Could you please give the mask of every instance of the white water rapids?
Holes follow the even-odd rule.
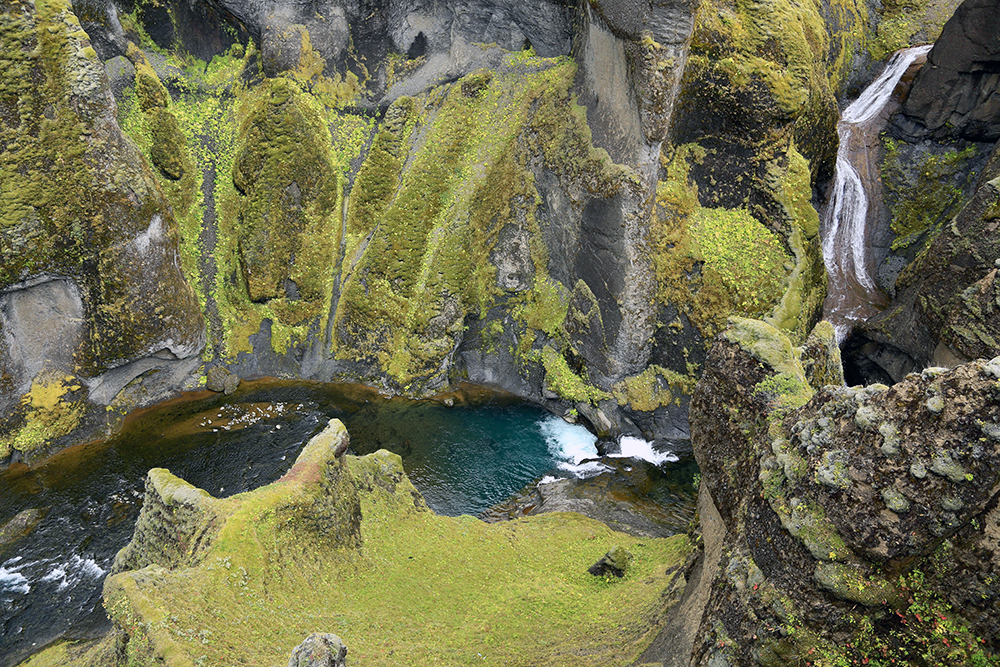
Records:
[[[869,146],[877,146],[878,136],[898,102],[893,100],[893,92],[909,68],[931,50],[931,44],[902,50],[894,54],[882,73],[843,113],[838,124],[839,146],[831,195],[823,216],[821,231],[823,254],[828,274],[828,295],[824,304],[824,317],[834,325],[838,342],[842,342],[855,323],[871,317],[887,304],[886,297],[877,286],[871,271],[871,232],[869,223],[882,205],[877,151],[869,151]]]

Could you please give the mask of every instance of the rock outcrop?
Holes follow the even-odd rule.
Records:
[[[794,664],[800,660],[883,658],[907,662],[920,656],[936,664],[971,664],[1000,649],[998,626],[989,613],[999,592],[993,582],[1000,562],[995,546],[997,485],[996,459],[1000,454],[1000,399],[997,392],[1000,360],[972,362],[952,370],[939,368],[912,375],[894,386],[809,388],[796,352],[783,334],[759,321],[735,320],[716,342],[692,402],[692,435],[704,485],[727,527],[692,664]]]
[[[2,35],[0,110],[3,197],[0,249],[0,457],[34,461],[55,447],[93,435],[117,414],[105,410],[134,378],[160,370],[161,377],[148,383],[147,394],[176,388],[175,372],[189,374],[194,368],[189,362],[204,346],[203,320],[198,303],[180,268],[177,223],[154,173],[134,144],[122,133],[116,118],[116,106],[103,65],[68,2],[11,2],[1,9]],[[118,401],[126,410],[137,404],[136,396]]]
[[[995,28],[1000,18],[1000,4],[994,0],[967,0],[960,5],[944,27],[941,35],[928,57],[929,66],[923,68],[917,76],[912,89],[899,117],[894,122],[909,140],[957,138],[981,142],[994,142],[1000,139],[1000,35]]]
[[[991,357],[1000,352],[1000,341],[993,294],[993,283],[997,268],[995,263],[1000,254],[994,233],[997,214],[997,198],[1000,193],[1000,150],[994,149],[989,161],[981,172],[973,197],[949,223],[943,225],[933,240],[914,262],[901,273],[896,283],[897,296],[884,311],[864,324],[851,352],[855,365],[870,364],[876,370],[867,370],[868,375],[898,382],[908,373],[932,364],[950,366],[979,357]]]

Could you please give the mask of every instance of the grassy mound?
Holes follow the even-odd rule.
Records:
[[[690,549],[686,536],[644,540],[613,532],[601,523],[576,514],[550,514],[507,523],[487,524],[469,516],[445,517],[431,513],[404,473],[398,456],[385,451],[340,462],[331,451],[347,434],[337,422],[312,441],[288,474],[278,482],[249,493],[215,501],[203,520],[219,527],[210,547],[198,546],[197,564],[168,568],[159,563],[114,575],[105,584],[105,602],[121,636],[120,665],[285,665],[292,648],[311,632],[336,632],[349,647],[352,665],[440,664],[565,665],[618,665],[631,663],[654,636],[663,613],[684,581],[675,573]],[[628,549],[634,556],[624,579],[599,578],[586,571],[615,544]]]

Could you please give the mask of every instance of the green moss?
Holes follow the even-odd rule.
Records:
[[[65,375],[42,374],[35,378],[29,391],[22,397],[21,402],[26,410],[23,425],[8,436],[0,439],[0,457],[9,456],[14,449],[20,452],[31,452],[74,430],[79,425],[85,410],[82,386],[73,376]]]
[[[851,556],[850,551],[826,515],[822,507],[812,502],[788,499],[781,492],[768,498],[772,508],[779,517],[783,526],[790,534],[799,539],[814,558],[820,561],[827,562],[847,561]]]
[[[552,337],[558,337],[560,333],[568,311],[569,293],[562,284],[552,280],[544,281],[536,280],[532,292],[524,303],[517,308],[516,313],[528,327],[541,331]]]
[[[780,111],[792,117],[805,113],[814,102],[812,98],[830,93],[824,65],[831,41],[818,2],[797,3],[784,0],[767,0],[763,2],[729,2],[723,0],[701,4],[690,50],[696,67],[704,67],[714,75],[721,76],[738,90],[759,81],[766,86],[775,104]]]
[[[960,150],[957,146],[939,154],[928,152],[915,161],[904,157],[902,143],[890,138],[883,138],[885,156],[882,165],[882,180],[884,187],[886,202],[891,214],[890,225],[895,236],[892,247],[895,251],[908,246],[925,237],[928,232],[939,228],[947,216],[957,212],[961,204],[963,192],[957,181],[967,172],[968,161],[975,156],[976,150],[973,145]]]
[[[128,649],[140,665],[163,659],[168,665],[196,661],[205,666],[284,663],[290,650],[317,628],[338,634],[350,648],[351,660],[367,665],[430,664],[456,665],[487,661],[541,665],[574,665],[584,653],[591,665],[631,664],[656,633],[665,605],[664,592],[672,580],[668,568],[682,563],[689,549],[687,538],[639,539],[612,532],[602,524],[575,514],[555,514],[489,525],[471,517],[441,517],[426,510],[393,454],[382,452],[361,459],[347,457],[343,466],[296,467],[282,482],[219,502],[230,514],[200,566],[170,572],[152,567],[108,579],[105,603],[114,621],[129,632]],[[317,513],[335,486],[344,500],[356,504],[361,548],[341,543],[317,530]],[[633,554],[626,578],[613,582],[589,575],[585,570],[615,544]]]
[[[590,384],[571,369],[564,356],[551,347],[545,346],[540,353],[540,360],[545,370],[545,385],[564,399],[571,402],[585,402],[596,403],[600,400],[610,398],[609,394]]]
[[[135,45],[130,45],[129,54],[132,58],[136,71],[136,93],[141,109],[146,112],[159,108],[165,108],[170,101],[170,97],[165,87],[145,57]]]
[[[695,259],[702,261],[703,289],[722,291],[732,302],[735,311],[752,315],[766,311],[782,294],[781,282],[784,275],[784,266],[787,256],[778,237],[744,210],[708,209],[702,208],[691,217],[692,249]]]
[[[887,0],[881,5],[880,17],[874,33],[867,43],[867,49],[870,56],[877,61],[885,59],[897,50],[924,43],[932,43],[937,40],[945,23],[952,15],[959,4],[958,0]]]
[[[569,91],[577,68],[567,59],[541,59],[523,55],[509,56],[494,73],[476,72],[453,85],[443,86],[412,100],[404,98],[394,105],[378,133],[351,194],[346,257],[342,270],[342,291],[335,326],[334,354],[339,358],[375,362],[397,388],[414,393],[439,372],[461,333],[465,317],[485,314],[501,294],[491,256],[502,229],[512,224],[526,234],[535,277],[530,289],[510,300],[514,315],[528,331],[520,338],[522,345],[541,334],[562,341],[567,302],[566,288],[549,279],[547,251],[534,212],[540,199],[528,161],[540,161],[556,175],[611,195],[626,172],[611,163],[605,152],[594,150],[582,110],[573,106]],[[518,353],[532,354],[530,341]]]
[[[899,587],[881,577],[868,575],[855,566],[842,563],[819,563],[816,568],[814,576],[820,588],[826,589],[839,598],[871,607],[875,607],[896,601],[900,596]]]
[[[658,298],[681,309],[708,339],[720,330],[730,314],[758,317],[779,306],[773,315],[774,324],[789,327],[803,338],[819,298],[813,292],[822,290],[823,284],[815,286],[816,262],[818,248],[806,246],[804,228],[816,235],[816,214],[803,190],[808,184],[808,172],[803,158],[791,148],[790,153],[795,159],[787,177],[776,178],[776,188],[787,205],[790,236],[796,255],[790,274],[786,268],[789,258],[779,237],[759,222],[745,209],[732,210],[705,208],[698,205],[698,187],[689,181],[690,165],[703,159],[704,151],[696,145],[678,147],[667,167],[667,179],[658,184],[652,235],[654,241],[653,262],[658,284]]]
[[[628,406],[635,410],[647,412],[675,403],[680,404],[681,395],[692,395],[697,380],[694,376],[682,374],[656,365],[651,365],[641,374],[627,378],[613,387],[613,395],[619,404]]]
[[[178,180],[184,175],[185,163],[189,161],[186,151],[186,140],[174,115],[165,109],[156,109],[150,120],[152,145],[151,150],[151,161],[164,172],[166,176],[174,180]]]

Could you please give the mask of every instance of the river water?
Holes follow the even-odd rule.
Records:
[[[924,62],[931,45],[903,49],[892,56],[880,76],[844,111],[838,124],[839,145],[833,184],[829,201],[823,215],[821,231],[823,253],[828,275],[828,289],[823,315],[835,328],[838,342],[843,342],[854,325],[876,314],[888,304],[888,299],[876,284],[873,274],[873,235],[880,224],[884,224],[885,209],[882,199],[878,159],[880,147],[879,136],[889,117],[900,104],[894,94],[900,81],[913,67]]]
[[[43,509],[46,515],[28,535],[0,550],[0,667],[10,667],[57,638],[84,638],[105,632],[110,625],[100,604],[103,581],[117,551],[129,541],[141,505],[146,471],[161,466],[220,498],[273,482],[291,466],[303,445],[335,416],[348,426],[352,447],[359,455],[385,448],[402,455],[406,471],[434,511],[444,515],[480,514],[543,476],[588,476],[609,469],[596,461],[596,438],[581,426],[569,424],[538,407],[474,390],[448,397],[454,408],[438,401],[385,400],[366,387],[269,380],[244,383],[232,397],[202,391],[131,415],[116,438],[66,450],[34,469],[18,464],[0,474],[0,526],[25,509]],[[635,438],[622,442],[624,453],[668,465],[678,459]]]

